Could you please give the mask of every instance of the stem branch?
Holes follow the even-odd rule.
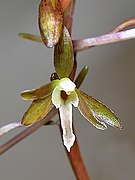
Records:
[[[135,38],[135,28],[132,29],[123,31],[115,33],[111,33],[96,37],[92,38],[90,38],[79,40],[74,40],[73,42],[74,46],[74,50],[75,52],[85,50],[83,49],[87,49],[95,46],[106,44],[117,42],[118,42],[131,39]]]
[[[47,124],[52,117],[57,113],[57,111],[54,107],[47,115],[45,118],[40,121],[37,122],[26,129],[22,131],[22,132],[17,135],[1,146],[0,147],[0,155],[2,154],[15,145],[19,142],[24,139],[38,129],[45,124]]]

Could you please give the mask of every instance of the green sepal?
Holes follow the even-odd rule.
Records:
[[[59,43],[55,46],[54,51],[54,64],[56,72],[58,75],[59,79],[66,77],[70,77],[69,76],[72,70],[74,63],[73,47],[71,38],[69,33],[67,29],[66,30],[66,26],[65,28],[64,26],[63,33],[60,38]]]
[[[46,98],[38,100],[34,100],[28,109],[25,113],[22,119],[22,122],[21,123],[26,126],[30,125],[44,118],[49,112],[52,108],[53,107],[51,99],[51,96],[50,95],[46,97]]]
[[[23,91],[21,94],[22,98],[25,100],[35,100],[44,98],[52,93],[52,92],[59,82],[59,80],[53,80],[53,81],[40,87],[36,89]]]
[[[113,127],[116,127],[121,129],[122,128],[121,123],[120,123],[118,118],[110,108],[109,108],[101,102],[90,96],[89,96],[85,93],[81,91],[80,92],[81,96],[89,108],[90,111],[96,119],[97,119],[101,122],[103,122]]]
[[[80,90],[76,89],[77,94],[79,99],[79,103],[78,108],[81,114],[93,125],[98,129],[103,130],[107,129],[107,127],[105,123],[103,122],[101,122],[95,117],[94,116],[90,110],[89,106],[88,105],[83,98],[83,96]]]
[[[40,43],[43,43],[41,36],[36,35],[32,34],[24,33],[19,33],[19,35],[18,33],[19,37],[32,41]]]
[[[51,47],[52,47],[57,44],[62,33],[63,25],[63,15],[61,3],[60,4],[59,0],[41,0],[41,1],[39,5],[39,16],[38,20],[39,24],[39,28],[41,35],[43,41],[46,46]]]
[[[88,66],[84,66],[82,70],[81,70],[74,83],[76,84],[76,88],[79,88],[80,87],[88,72]]]

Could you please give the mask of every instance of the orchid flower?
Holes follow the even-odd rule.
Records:
[[[101,130],[105,130],[107,128],[106,124],[110,125],[111,126],[121,128],[121,124],[119,123],[118,119],[112,111],[104,105],[104,104],[76,88],[76,86],[74,82],[73,82],[68,78],[63,78],[59,80],[55,80],[50,83],[39,88],[31,91],[25,91],[22,93],[22,97],[26,100],[30,99],[34,99],[33,103],[32,104],[25,114],[22,120],[22,124],[27,125],[29,125],[43,118],[53,106],[54,105],[59,111],[60,115],[61,125],[63,132],[63,138],[64,144],[66,147],[69,152],[70,148],[74,145],[75,137],[73,133],[72,124],[72,106],[77,107],[81,114],[90,122],[97,128]],[[50,91],[48,91],[48,87],[50,87]]]
[[[67,29],[65,27],[63,30],[63,34],[60,39],[58,44],[55,46],[54,53],[54,59],[55,69],[59,79],[56,79],[49,83],[44,85],[39,88],[32,90],[28,90],[24,91],[21,95],[23,99],[28,100],[33,100],[33,102],[25,113],[22,119],[21,123],[17,123],[19,127],[21,125],[28,126],[44,118],[54,106],[59,110],[61,125],[63,132],[63,138],[64,144],[69,152],[75,141],[75,136],[73,132],[72,123],[72,106],[77,107],[81,114],[90,122],[97,128],[101,130],[105,130],[107,128],[106,124],[115,127],[121,128],[121,124],[115,114],[107,107],[102,103],[78,89],[79,85],[84,78],[87,72],[87,67],[84,68],[79,75],[75,82],[72,81],[68,78],[72,70],[73,64],[74,63],[73,52],[72,42],[69,34]],[[0,130],[0,134],[4,133],[2,127]],[[14,124],[11,127],[11,129],[18,126]],[[7,131],[10,130],[10,125],[9,125]],[[6,128],[7,130],[7,125]]]

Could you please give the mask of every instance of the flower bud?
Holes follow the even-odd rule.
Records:
[[[39,16],[38,20],[39,22],[39,27],[42,39],[44,43],[47,47],[51,47],[55,46],[58,42],[61,34],[62,34],[63,24],[63,16],[61,2],[60,4],[59,0],[43,0],[40,2],[39,9]]]

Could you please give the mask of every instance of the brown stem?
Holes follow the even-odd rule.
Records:
[[[71,0],[71,1],[68,7],[64,13],[64,24],[70,33],[71,35],[72,29],[73,17],[75,6],[75,0]]]
[[[79,148],[77,137],[78,136],[74,135],[76,136],[74,144],[71,149],[69,153],[64,145],[64,147],[67,154],[67,156],[71,165],[73,171],[75,175],[77,180],[90,180],[90,179],[87,172],[84,164],[81,155]],[[62,129],[60,125],[59,127],[61,135],[62,138],[62,136]],[[75,131],[73,127],[73,129],[75,135]],[[62,143],[63,143],[63,139],[62,139]]]
[[[90,178],[89,178],[85,167],[81,156],[78,144],[77,138],[77,136],[74,144],[73,147],[72,147],[70,152],[68,153],[67,151],[67,155],[69,159],[71,165],[77,179],[78,180],[90,180]]]
[[[84,164],[81,155],[79,148],[78,141],[77,142],[77,137],[76,135],[76,139],[74,144],[73,147],[72,147],[70,152],[69,153],[65,147],[65,149],[69,160],[75,175],[77,180],[90,180],[90,178],[89,178]],[[75,0],[71,0],[70,6],[69,7],[65,13],[64,25],[67,27],[71,35],[72,28],[72,24],[73,20],[72,16],[73,16],[75,5]],[[72,71],[70,75],[70,79],[73,80],[75,76],[77,65],[77,63],[76,58],[77,54],[75,51],[74,56],[74,66]],[[60,125],[60,129],[61,135],[62,137],[62,130]],[[74,133],[75,135],[75,130]]]
[[[45,124],[47,124],[52,117],[57,113],[57,111],[54,107],[47,115],[45,118],[40,121],[39,121],[31,126],[24,130],[20,133],[7,142],[1,146],[0,147],[0,155],[2,154],[12,147],[25,138],[31,134],[39,128]]]

